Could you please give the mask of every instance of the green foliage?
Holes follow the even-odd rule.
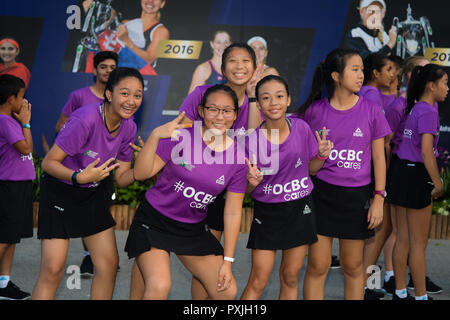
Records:
[[[446,166],[447,167],[441,169],[441,177],[443,181],[444,187],[444,195],[440,198],[444,200],[436,201],[433,204],[433,208],[432,213],[434,214],[441,215],[445,215],[443,216],[449,215],[450,211],[450,167]]]
[[[41,165],[43,158],[38,157],[34,155],[33,156],[33,160],[35,171],[36,177],[34,181],[33,179],[33,202],[39,202],[40,196],[40,182],[41,176],[43,172],[41,166]]]
[[[251,194],[246,193],[244,198],[243,205],[244,209],[245,207],[249,208],[253,208],[254,204],[254,202],[250,195]]]
[[[129,205],[134,208],[137,207],[144,198],[145,194],[150,187],[154,185],[153,178],[145,181],[136,181],[132,184],[124,188],[118,188],[116,185],[116,195],[115,204],[125,204]]]

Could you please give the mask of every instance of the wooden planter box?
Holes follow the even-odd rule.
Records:
[[[436,215],[432,215],[431,220],[429,238],[432,239],[450,240],[450,216]]]
[[[137,208],[132,208],[127,205],[114,205],[110,208],[112,216],[116,222],[115,230],[129,230],[131,224],[134,216],[136,212]],[[243,208],[242,218],[241,223],[240,232],[245,233],[249,233],[251,225],[253,218],[253,208]],[[38,215],[39,203],[35,202],[33,205],[33,213],[34,227],[37,228],[38,224]]]

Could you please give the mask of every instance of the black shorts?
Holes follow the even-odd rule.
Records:
[[[21,239],[33,237],[33,191],[32,180],[27,181],[0,181],[0,243],[7,244],[12,244],[19,243]]]
[[[181,255],[203,256],[212,254],[217,255],[223,255],[223,248],[219,241],[206,229],[205,220],[198,223],[190,224],[177,221],[163,215],[151,206],[145,198],[141,203],[133,219],[129,232],[125,247],[125,251],[130,259],[134,258],[145,252],[155,248]]]
[[[77,238],[90,236],[106,230],[115,226],[116,224],[110,213],[111,195],[108,190],[109,184],[103,180],[96,188],[79,188],[62,182],[49,175],[44,173],[41,179],[41,191],[38,222],[38,239],[51,239],[55,238],[62,239]]]
[[[431,204],[431,191],[433,190],[434,186],[430,177],[423,163],[418,163],[400,159],[399,158],[390,174],[388,198],[389,203],[407,208],[418,209],[424,208]]]
[[[215,201],[210,205],[208,207],[207,216],[205,220],[206,224],[208,228],[223,232],[224,230],[224,216],[225,198],[227,190],[225,190],[217,196]]]
[[[285,250],[299,246],[312,244],[317,241],[317,237],[315,223],[315,212],[312,199],[309,195],[308,197],[292,201],[280,203],[265,203],[254,200],[254,215],[248,240],[247,248],[251,249],[272,250]]]
[[[314,177],[313,182],[315,187],[312,194],[316,211],[316,217],[317,233],[324,236],[341,239],[345,239],[362,240],[370,238],[374,235],[374,230],[368,228],[369,224],[367,220],[370,203],[370,185],[358,187],[347,187],[330,184]]]

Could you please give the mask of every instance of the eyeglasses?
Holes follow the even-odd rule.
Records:
[[[220,112],[221,114],[222,112],[223,117],[229,119],[233,118],[235,114],[235,110],[233,109],[222,109],[215,107],[213,107],[203,106],[204,110],[205,108],[209,116],[214,117],[218,116]]]

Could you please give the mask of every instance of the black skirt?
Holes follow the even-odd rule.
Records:
[[[0,243],[9,244],[19,243],[21,239],[33,237],[33,205],[32,182],[31,180],[29,181],[0,181]]]
[[[203,256],[208,255],[223,255],[223,248],[219,241],[206,229],[205,220],[198,223],[190,224],[177,221],[163,215],[151,206],[145,198],[141,203],[133,219],[125,247],[125,251],[130,259],[134,258],[145,252],[155,248],[181,255]]]
[[[254,215],[247,245],[248,249],[273,250],[285,250],[304,245],[308,245],[317,241],[317,237],[315,223],[315,212],[312,198],[309,196],[304,198],[292,201],[280,203],[265,203],[254,200]]]
[[[99,233],[115,226],[116,224],[110,213],[111,197],[111,191],[110,180],[104,180],[96,188],[80,188],[64,183],[49,175],[44,173],[41,179],[41,196],[39,208],[38,227],[38,239],[50,239],[54,238],[63,239],[85,237]]]
[[[386,183],[386,191],[388,195],[386,201],[389,201],[389,196],[391,192],[393,185],[393,180],[392,178],[395,174],[394,170],[395,171],[398,165],[399,159],[397,154],[393,153],[392,152],[391,156],[388,169],[387,168]]]
[[[224,216],[225,198],[227,190],[225,190],[217,196],[215,201],[210,205],[208,207],[207,216],[205,221],[208,228],[223,232],[224,230]]]
[[[316,178],[312,178],[315,187],[312,193],[316,210],[316,215],[317,233],[324,236],[341,239],[345,239],[362,240],[370,238],[374,235],[374,230],[368,229],[369,224],[367,220],[371,194],[370,185],[359,187],[346,187],[333,185]]]
[[[418,163],[400,159],[397,160],[395,166],[390,172],[388,199],[389,203],[407,208],[420,209],[427,207],[431,204],[431,191],[433,190],[434,186],[430,177],[423,163]]]

